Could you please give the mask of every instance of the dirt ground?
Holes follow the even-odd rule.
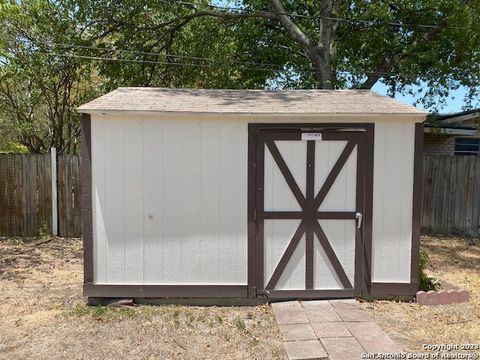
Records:
[[[423,236],[421,246],[426,250],[430,257],[429,268],[433,271],[434,277],[442,279],[467,289],[470,293],[470,303],[441,306],[419,306],[415,304],[382,301],[366,304],[366,308],[374,317],[382,328],[395,340],[407,350],[414,352],[423,352],[423,344],[480,344],[480,239],[465,239],[453,237]]]
[[[40,240],[0,240],[0,359],[110,359],[117,358],[140,359],[285,359],[285,354],[270,306],[238,307],[141,306],[134,308],[87,307],[81,295],[82,271],[82,252],[80,239],[58,239],[36,246]],[[430,267],[436,276],[466,288],[471,292],[471,303],[433,307],[422,307],[414,304],[386,301],[364,303],[365,307],[391,336],[408,351],[422,352],[424,344],[480,343],[480,240],[449,237],[424,237],[421,242],[430,255]]]
[[[134,308],[87,307],[81,295],[82,271],[82,252],[80,239],[56,239],[48,243],[35,246],[39,239],[31,241],[0,240],[0,359],[228,359],[284,359],[285,355],[275,320],[270,306],[240,307],[141,306]]]

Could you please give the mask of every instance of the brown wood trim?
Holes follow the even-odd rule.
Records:
[[[315,141],[308,141],[307,144],[306,169],[306,211],[307,225],[305,231],[306,246],[305,249],[305,289],[314,289],[314,238],[312,222],[318,222],[315,218],[315,210],[313,206],[315,193],[314,195],[315,157]]]
[[[338,220],[336,219],[351,220],[355,220],[355,212],[351,212],[333,211],[319,211],[321,212],[317,212],[316,218],[321,220],[322,219],[333,219]]]
[[[289,169],[275,144],[273,140],[267,140],[265,143],[270,151],[272,155],[274,160],[278,166],[288,185],[300,206],[303,210],[305,207],[305,198],[302,193],[292,174]]]
[[[310,131],[314,132],[323,130],[331,131],[354,132],[366,130],[368,131],[368,126],[373,125],[370,123],[257,123],[253,124],[249,124],[249,128],[253,131],[260,131],[264,130],[271,131],[276,131],[281,132],[286,130],[289,131],[295,131],[300,130],[301,132]]]
[[[303,212],[289,211],[266,211],[262,212],[258,210],[257,211],[257,216],[258,218],[269,219],[301,219],[305,216]]]
[[[265,219],[301,219],[305,216],[304,212],[296,211],[267,211],[263,212],[257,211],[257,217]],[[321,211],[316,213],[316,218],[321,220],[322,219],[334,219],[355,220],[355,212],[345,211],[346,212],[338,211]]]
[[[303,220],[298,227],[290,242],[281,258],[265,288],[268,289],[273,289],[276,285],[290,259],[298,245],[305,231],[305,223]]]
[[[80,114],[81,126],[81,169],[82,191],[82,217],[84,260],[84,282],[85,284],[93,282],[94,275],[93,252],[93,227],[92,194],[91,139],[91,117],[87,114]]]
[[[363,294],[368,295],[371,290],[371,277],[372,255],[372,239],[373,229],[372,225],[373,217],[373,202],[374,180],[374,151],[375,129],[375,124],[366,124],[365,159],[365,176],[363,220],[363,246],[362,277],[363,283],[362,290]]]
[[[344,270],[335,252],[331,246],[327,238],[320,225],[316,220],[313,224],[313,230],[317,236],[320,243],[332,265],[338,277],[345,289],[349,289],[353,287]]]
[[[410,283],[372,283],[371,288],[371,296],[381,296],[390,295],[392,296],[415,295],[418,289],[418,285]]]
[[[342,131],[332,132],[326,132],[322,133],[322,138],[323,140],[334,141],[346,141],[350,140],[356,142],[365,135],[365,130],[361,131],[363,132]]]
[[[270,299],[312,299],[319,298],[317,299],[336,298],[354,298],[354,291],[351,289],[345,289],[333,290],[327,289],[329,290],[267,290],[263,293]]]
[[[327,195],[329,191],[346,162],[351,154],[357,143],[353,141],[349,141],[342,152],[326,179],[319,192],[315,197],[314,204],[314,208],[317,210]]]
[[[365,146],[366,136],[362,136],[357,143],[357,167],[356,174],[357,178],[356,207],[358,212],[364,214],[365,202]],[[363,283],[364,271],[363,267],[364,245],[364,235],[363,226],[359,228],[355,222],[356,233],[355,250],[355,255],[354,260],[355,264],[354,287],[356,296],[362,295],[363,291]]]
[[[419,284],[419,260],[420,246],[421,224],[422,189],[423,177],[423,149],[424,127],[423,123],[415,123],[415,143],[414,152],[413,197],[412,222],[412,232],[411,255],[411,273],[410,282],[413,284]]]
[[[130,298],[135,297],[149,298],[168,297],[179,298],[188,297],[192,297],[239,298],[243,298],[247,297],[248,289],[246,285],[129,285],[125,284],[117,285],[89,284],[84,284],[83,289],[83,294],[87,297],[103,297],[107,298],[126,297]]]
[[[247,211],[247,221],[248,241],[247,239],[248,246],[247,250],[248,254],[247,265],[248,291],[248,297],[252,298],[256,298],[256,267],[255,245],[256,229],[256,221],[255,217],[256,207],[255,201],[256,181],[256,138],[253,133],[250,132],[250,128],[249,126],[248,147],[248,178]]]
[[[260,137],[258,133],[254,134],[257,139],[256,144],[256,170],[253,176],[255,177],[256,186],[254,194],[255,198],[255,206],[254,213],[264,208],[264,178],[265,170],[264,166],[265,154],[265,143]],[[263,289],[265,284],[264,273],[264,221],[261,219],[256,219],[255,224],[255,262],[254,264],[256,276],[255,281],[257,294],[259,289]]]

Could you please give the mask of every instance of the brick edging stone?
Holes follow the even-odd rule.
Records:
[[[456,289],[452,290],[429,291],[427,292],[421,291],[416,292],[416,301],[418,305],[442,305],[455,304],[469,302],[470,296],[468,291],[464,289]]]

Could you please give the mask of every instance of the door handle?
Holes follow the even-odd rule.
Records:
[[[360,212],[356,212],[355,217],[357,224],[357,229],[360,229],[362,225],[363,217],[362,213]]]

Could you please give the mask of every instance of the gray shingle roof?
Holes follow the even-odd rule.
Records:
[[[187,89],[150,88],[126,88],[120,88],[81,106],[77,110],[83,113],[114,112],[123,111],[160,112],[191,113],[221,113],[244,114],[389,114],[403,114],[420,115],[426,113],[410,105],[407,105],[368,90],[286,90],[282,91]]]

